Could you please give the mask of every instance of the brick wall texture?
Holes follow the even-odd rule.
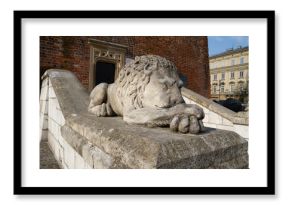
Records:
[[[88,37],[68,36],[40,36],[40,76],[48,69],[54,68],[57,69],[65,69],[74,72],[78,78],[86,88],[88,88],[89,80],[89,74],[90,52],[88,40],[90,38],[126,45],[128,47],[126,55],[127,58],[133,58],[136,56],[148,54],[155,54],[166,58],[172,61],[178,69],[182,79],[186,82],[186,87],[206,97],[210,97],[210,80],[209,67],[208,50],[207,37],[205,36],[200,37],[182,36],[177,37],[173,36],[123,36],[119,37],[107,36],[92,36]]]

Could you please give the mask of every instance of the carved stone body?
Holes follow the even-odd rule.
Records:
[[[118,115],[123,116],[123,120],[130,124],[137,124],[146,125],[152,127],[169,126],[174,131],[178,131],[184,133],[191,133],[196,134],[204,129],[202,121],[204,117],[204,112],[199,106],[185,103],[182,97],[180,89],[183,84],[178,75],[177,70],[174,64],[168,60],[159,56],[153,55],[146,55],[144,56],[136,57],[135,60],[128,64],[121,70],[114,84],[110,84],[102,83],[96,86],[92,91],[90,95],[90,102],[88,110],[92,113],[102,117]]]

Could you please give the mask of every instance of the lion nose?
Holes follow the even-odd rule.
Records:
[[[171,105],[174,105],[179,104],[184,102],[183,98],[180,96],[181,97],[177,96],[176,96],[174,97],[169,97],[169,101]]]
[[[168,96],[168,104],[173,105],[176,103],[174,98],[172,96]]]
[[[171,103],[173,105],[177,104],[176,103],[176,100],[172,100]]]

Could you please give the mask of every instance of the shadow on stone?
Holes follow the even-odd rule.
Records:
[[[49,147],[48,142],[47,140],[42,140],[40,144],[40,169],[60,169],[60,168],[54,156]]]

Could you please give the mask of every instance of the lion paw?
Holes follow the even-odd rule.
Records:
[[[196,116],[182,115],[176,115],[172,120],[170,124],[170,129],[174,131],[178,131],[182,133],[187,133],[196,134],[204,130],[204,127],[201,119],[200,121]]]
[[[98,116],[98,117],[113,116],[114,114],[114,113],[109,103],[102,103],[101,105],[97,105],[89,109],[90,112]]]
[[[203,110],[200,106],[193,104],[186,104],[185,110],[185,114],[190,115],[191,117],[191,115],[195,116],[198,120],[202,120],[203,119],[205,115]]]

